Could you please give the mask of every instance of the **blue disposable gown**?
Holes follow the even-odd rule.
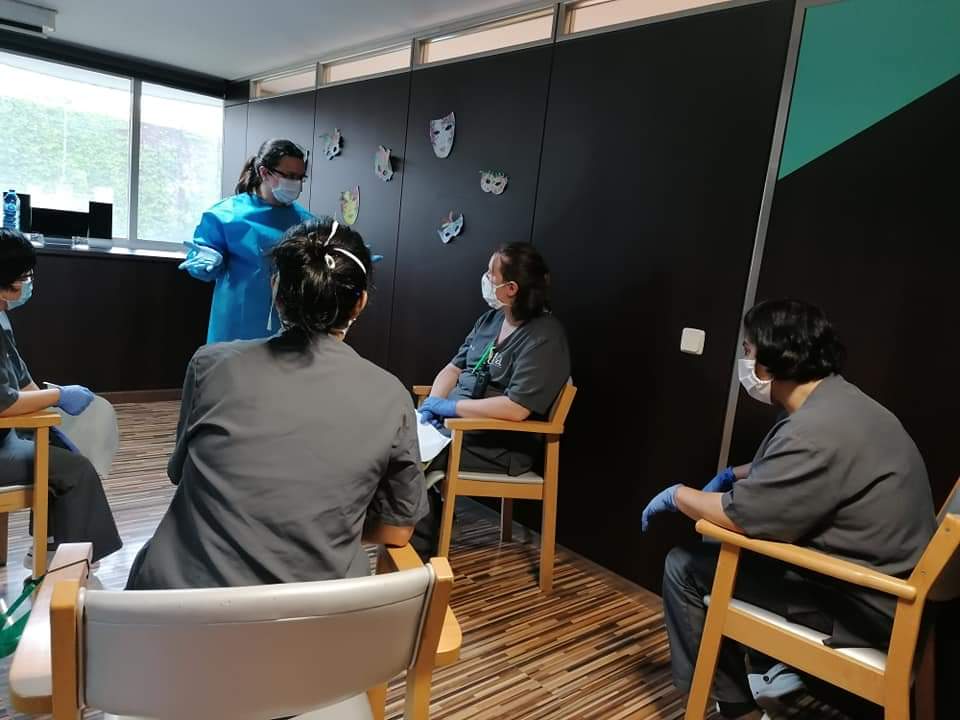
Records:
[[[244,339],[266,338],[281,328],[275,309],[271,311],[272,297],[270,282],[272,264],[269,255],[287,229],[312,218],[312,214],[296,202],[289,206],[272,206],[254,193],[241,193],[220,201],[204,213],[194,235],[194,242],[214,248],[223,255],[224,263],[211,271],[200,273],[200,279],[216,283],[211,307],[207,343]],[[272,314],[272,330],[268,330],[268,322]]]

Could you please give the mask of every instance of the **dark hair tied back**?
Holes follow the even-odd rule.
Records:
[[[309,337],[347,329],[361,294],[372,286],[372,265],[370,253],[359,234],[346,226],[339,225],[331,237],[334,222],[330,217],[305,222],[287,230],[280,242],[271,252],[277,279],[277,305],[285,328],[300,332]]]
[[[517,283],[518,291],[511,308],[514,318],[523,323],[550,311],[549,294],[549,269],[543,257],[530,243],[516,242],[501,246],[498,250],[501,262],[501,274],[504,281]]]
[[[256,155],[250,157],[244,165],[235,188],[236,194],[257,192],[262,182],[259,172],[259,167],[265,167],[271,170],[276,169],[282,158],[288,156],[303,160],[306,166],[307,160],[304,150],[295,143],[286,139],[271,139],[264,142],[260,147]]]
[[[820,308],[799,300],[783,299],[762,302],[749,310],[744,319],[744,327],[747,340],[756,347],[756,362],[767,368],[776,380],[791,380],[801,383],[813,381],[842,372],[846,351],[832,326]]]

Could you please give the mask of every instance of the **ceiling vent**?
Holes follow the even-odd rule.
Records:
[[[55,31],[56,11],[38,6],[14,0],[0,0],[0,29],[7,30],[42,37],[46,37]]]

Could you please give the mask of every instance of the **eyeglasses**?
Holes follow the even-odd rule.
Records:
[[[277,169],[268,168],[268,172],[279,176],[285,179],[290,180],[302,182],[306,181],[308,178],[307,174],[301,175],[293,173],[288,173],[281,171]]]

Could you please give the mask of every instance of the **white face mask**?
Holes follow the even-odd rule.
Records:
[[[483,298],[492,309],[497,310],[501,308],[505,305],[496,295],[496,290],[508,283],[502,283],[499,285],[494,285],[488,274],[484,273],[482,276],[481,286]]]
[[[762,380],[755,373],[756,361],[752,359],[744,358],[738,359],[738,373],[739,381],[750,397],[760,402],[770,405],[772,401],[771,391],[772,387],[772,379]]]
[[[271,191],[276,201],[284,205],[289,205],[296,201],[302,191],[302,181],[289,179],[280,177],[277,187],[271,186]]]

